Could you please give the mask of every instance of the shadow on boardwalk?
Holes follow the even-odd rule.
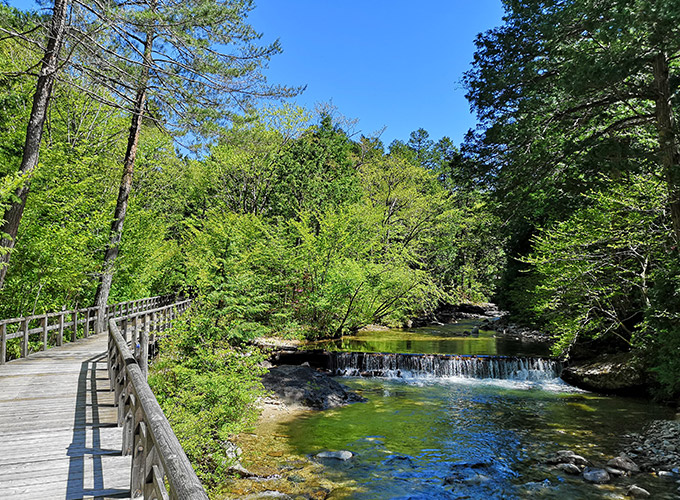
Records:
[[[96,356],[82,363],[78,384],[74,422],[73,438],[68,450],[69,462],[68,482],[66,495],[66,499],[80,499],[87,496],[114,498],[130,498],[130,491],[121,489],[105,488],[103,471],[102,456],[121,456],[121,449],[107,449],[102,447],[101,429],[107,427],[117,427],[116,422],[101,421],[100,412],[103,409],[115,408],[113,402],[100,402],[98,392],[110,396],[110,384],[107,376],[101,376],[100,370],[106,370],[106,353]],[[85,466],[86,460],[91,460],[91,487],[86,487]],[[105,397],[106,401],[110,399]]]

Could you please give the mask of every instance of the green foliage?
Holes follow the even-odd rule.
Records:
[[[588,338],[610,336],[621,340],[630,346],[644,347],[648,345],[647,331],[642,322],[642,312],[650,306],[649,298],[653,272],[659,266],[667,251],[669,230],[664,215],[665,198],[658,181],[635,175],[629,183],[618,183],[609,191],[594,192],[589,197],[593,205],[577,212],[568,220],[546,229],[535,240],[535,252],[527,261],[535,266],[536,272],[540,277],[535,289],[535,310],[548,321],[551,329],[559,340],[555,348],[566,354],[580,336]]]
[[[186,320],[177,322],[176,326],[161,340],[160,355],[151,367],[149,382],[164,412],[203,485],[210,489],[215,489],[222,483],[233,460],[227,453],[228,440],[251,424],[257,416],[256,401],[264,392],[258,377],[264,372],[259,363],[264,359],[259,353],[252,350],[235,347],[228,340],[231,335],[215,325],[215,304],[209,301],[199,302],[188,314]]]
[[[647,312],[647,322],[652,344],[650,350],[652,370],[659,384],[658,395],[664,398],[678,397],[680,393],[680,266],[677,259],[670,259],[654,271],[653,277],[654,287],[649,291],[650,307]]]

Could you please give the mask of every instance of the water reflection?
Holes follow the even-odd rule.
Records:
[[[333,340],[312,343],[308,347],[317,349],[338,350],[360,352],[418,353],[427,354],[446,353],[468,355],[548,356],[549,348],[543,343],[510,339],[502,337],[496,338],[496,331],[481,329],[478,336],[463,335],[481,323],[477,320],[464,320],[454,324],[431,326],[413,329],[401,329],[360,332],[356,335]]]

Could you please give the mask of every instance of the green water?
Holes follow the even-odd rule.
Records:
[[[540,464],[547,455],[561,449],[571,449],[596,463],[602,463],[618,453],[621,434],[640,430],[649,419],[672,418],[670,409],[639,400],[607,397],[574,391],[557,383],[540,388],[509,381],[477,381],[404,382],[399,380],[347,378],[342,381],[368,398],[369,402],[307,415],[290,423],[283,430],[298,453],[311,455],[326,450],[349,450],[357,456],[347,462],[326,459],[326,472],[332,480],[351,483],[347,498],[387,499],[392,498],[622,498],[631,479],[618,480],[615,485],[594,486]],[[657,498],[677,498],[672,494],[677,486],[673,480],[641,475],[635,477],[635,483],[644,486]]]
[[[625,498],[625,490],[633,482],[649,490],[654,498],[677,498],[675,478],[659,478],[644,474],[617,480],[608,485],[596,486],[543,465],[547,456],[561,449],[571,449],[599,466],[620,452],[623,434],[640,431],[649,420],[673,418],[672,410],[647,401],[594,395],[574,388],[557,379],[536,383],[507,380],[341,378],[342,382],[364,395],[369,401],[333,410],[309,414],[287,424],[282,432],[290,437],[290,443],[299,453],[312,455],[325,450],[350,450],[356,455],[350,461],[325,460],[325,472],[332,480],[350,485],[334,498],[388,499],[463,498],[553,498],[566,499]],[[373,352],[472,354],[527,356],[545,356],[549,351],[544,344],[497,339],[492,331],[481,331],[478,337],[463,337],[463,330],[470,330],[479,322],[465,321],[458,324],[415,329],[369,332],[314,346],[339,350]]]
[[[464,320],[457,323],[410,329],[402,329],[361,332],[353,336],[346,336],[336,340],[317,342],[308,345],[308,348],[362,352],[420,353],[427,354],[437,354],[435,353],[474,355],[543,356],[549,356],[549,349],[544,343],[495,337],[496,332],[482,329],[476,337],[463,335],[465,331],[471,331],[473,327],[479,325],[479,320]]]

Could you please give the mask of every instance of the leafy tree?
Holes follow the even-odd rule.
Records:
[[[649,347],[648,331],[643,321],[644,311],[650,307],[650,295],[656,270],[670,248],[669,240],[670,228],[664,216],[664,206],[667,202],[657,181],[636,175],[631,184],[619,183],[611,190],[594,192],[590,196],[593,205],[577,212],[567,220],[543,232],[535,241],[535,251],[529,260],[542,278],[537,289],[535,309],[549,320],[551,329],[559,338],[556,348],[560,354],[568,353],[580,336],[584,339],[608,337],[610,345],[616,345],[615,338],[626,346]]]
[[[83,57],[82,71],[101,79],[103,66],[109,78],[111,92],[130,103],[131,122],[117,203],[110,233],[111,238],[105,254],[101,281],[94,301],[99,308],[106,307],[113,276],[113,266],[118,253],[132,182],[139,138],[144,117],[148,116],[180,135],[188,133],[214,133],[218,125],[231,118],[235,107],[245,107],[254,97],[294,95],[295,90],[266,85],[260,71],[267,60],[281,50],[277,42],[260,48],[255,42],[259,36],[244,20],[252,7],[252,1],[233,2],[173,1],[151,1],[113,4],[90,10],[91,16],[108,28],[113,37],[93,46],[96,50]],[[147,113],[147,99],[153,107],[153,113]]]
[[[656,175],[655,163],[662,165],[669,210],[677,239],[680,217],[677,139],[674,126],[677,103],[674,98],[674,80],[680,52],[677,2],[667,1],[628,0],[605,6],[600,1],[586,0],[552,1],[516,0],[505,2],[507,12],[504,25],[479,36],[473,68],[465,77],[469,97],[481,120],[482,132],[471,136],[467,148],[485,169],[477,174],[494,188],[509,239],[508,252],[513,259],[531,252],[531,239],[538,229],[567,218],[590,201],[582,195],[593,189],[606,188],[607,181],[637,173]],[[511,261],[504,287],[506,291],[518,284],[527,266]]]

